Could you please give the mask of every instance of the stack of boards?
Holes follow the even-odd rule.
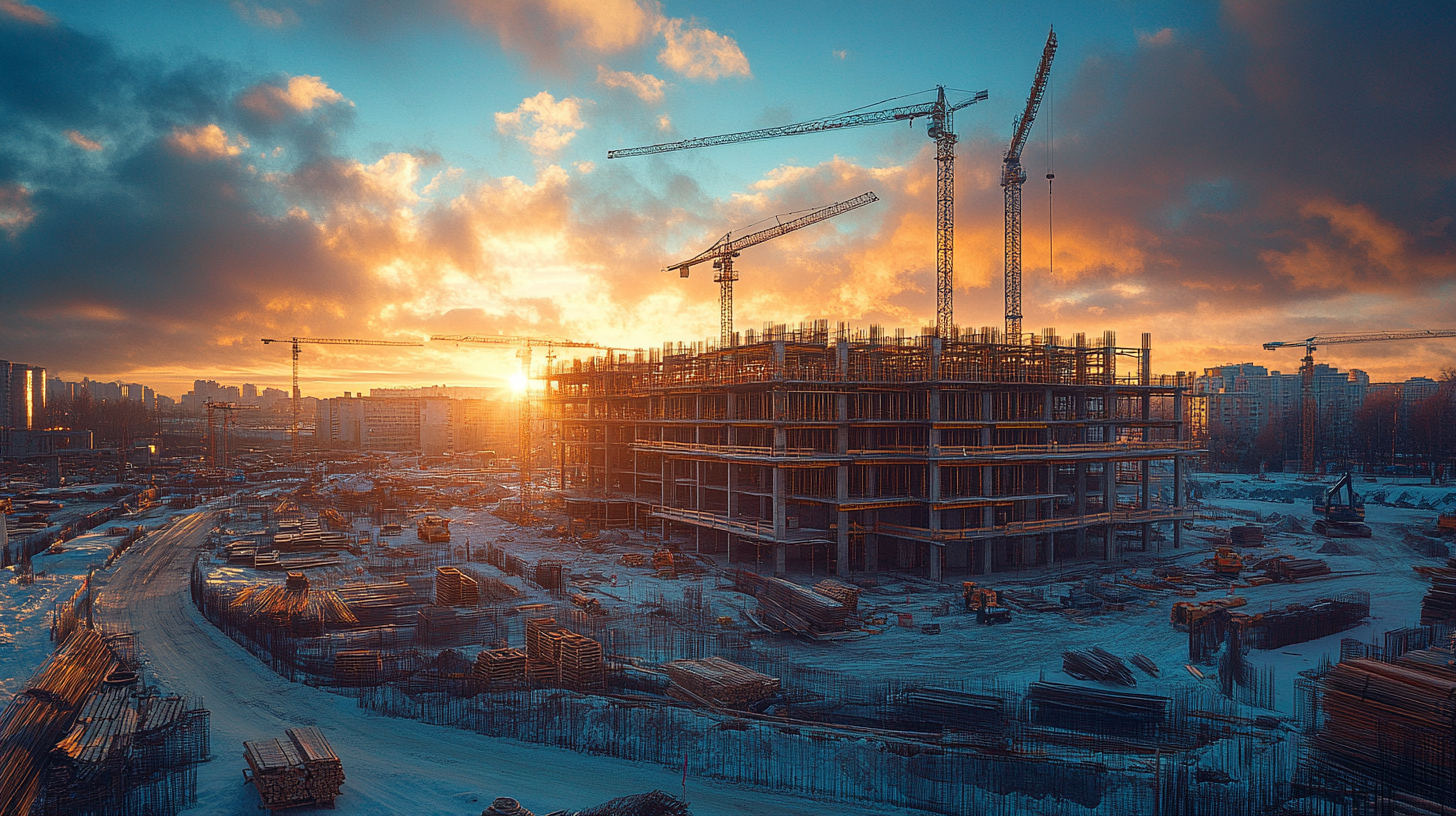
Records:
[[[244,743],[244,756],[251,771],[250,780],[258,791],[264,808],[272,810],[309,805],[332,806],[333,800],[338,796],[345,777],[339,759],[320,730],[315,727],[299,727],[286,730],[284,739],[269,739]]]

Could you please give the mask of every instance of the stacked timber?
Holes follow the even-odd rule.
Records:
[[[632,552],[622,554],[620,561],[624,566],[635,567],[640,567],[645,565],[645,557],[642,553]]]
[[[372,626],[386,624],[407,622],[410,609],[420,604],[420,600],[407,582],[397,581],[388,583],[346,585],[337,590],[338,594],[361,624]]]
[[[1281,558],[1274,561],[1267,572],[1272,577],[1285,580],[1301,580],[1330,574],[1331,570],[1326,562],[1316,559]]]
[[[451,645],[483,642],[486,628],[493,629],[494,611],[481,609],[459,609],[451,607],[422,606],[417,614],[416,637],[421,643],[432,645]]]
[[[824,579],[814,585],[813,590],[819,594],[839,602],[851,614],[856,614],[860,593],[860,588],[849,584],[832,579]]]
[[[1245,525],[1232,527],[1229,532],[1229,540],[1232,545],[1242,547],[1263,547],[1265,536],[1263,527],[1252,525]]]
[[[557,677],[555,646],[560,641],[549,636],[564,629],[551,617],[544,618],[528,618],[525,622],[525,632],[528,676],[534,680],[545,683],[554,682]]]
[[[281,553],[299,553],[346,549],[349,545],[349,536],[343,533],[323,532],[317,519],[308,519],[296,525],[290,524],[280,525],[279,531],[273,538],[273,549]]]
[[[1341,661],[1324,677],[1321,701],[1325,721],[1313,740],[1317,760],[1340,771],[1378,781],[1382,786],[1431,799],[1449,807],[1456,804],[1456,791],[1449,783],[1456,771],[1456,676],[1447,669],[1427,666],[1417,660],[1404,659],[1395,664],[1363,659]]]
[[[363,649],[336,652],[334,663],[334,679],[339,686],[376,686],[380,681],[383,670],[383,662],[379,650]]]
[[[1448,559],[1446,567],[1428,570],[1432,585],[1422,600],[1421,611],[1421,625],[1430,625],[1438,623],[1456,622],[1456,559]]]
[[[436,605],[444,607],[464,606],[471,607],[478,606],[480,597],[478,584],[473,577],[465,574],[457,567],[443,566],[436,569],[435,589],[436,593]]]
[[[244,757],[251,771],[251,781],[260,796],[262,807],[270,810],[308,805],[332,806],[333,800],[339,795],[344,776],[340,761],[320,730],[314,727],[287,729],[285,738],[244,742]]]
[[[781,679],[765,675],[719,657],[708,657],[701,659],[686,659],[669,662],[662,667],[671,680],[667,695],[686,701],[741,709],[776,695],[781,689]]]
[[[472,669],[472,676],[481,683],[487,685],[496,685],[504,683],[514,683],[522,680],[526,677],[527,657],[525,651],[507,647],[498,649],[485,650],[480,652]]]
[[[927,688],[915,688],[906,693],[905,712],[908,717],[917,721],[936,724],[943,728],[953,728],[965,730],[999,730],[1006,725],[1006,701],[999,697],[941,688]]]
[[[736,588],[754,595],[759,602],[762,615],[768,623],[804,635],[815,637],[844,631],[848,612],[842,603],[784,579],[762,576],[740,570],[735,576]]]
[[[558,645],[558,680],[563,687],[576,691],[598,691],[604,689],[604,667],[601,645],[593,639],[574,632],[563,632]]]
[[[1044,682],[1039,681],[1029,685],[1027,698],[1033,724],[1113,736],[1140,737],[1154,737],[1167,709],[1169,700],[1165,697]]]
[[[1063,670],[1069,675],[1078,679],[1110,683],[1125,686],[1136,686],[1136,680],[1127,664],[1120,658],[1098,647],[1083,651],[1071,650],[1063,653]]]
[[[426,515],[417,520],[417,538],[423,543],[442,543],[451,541],[449,527],[450,520],[436,515]]]

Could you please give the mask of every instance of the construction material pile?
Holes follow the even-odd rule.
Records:
[[[904,708],[907,717],[918,721],[937,724],[943,729],[950,728],[964,730],[998,730],[1004,727],[1006,722],[1006,701],[999,697],[941,688],[918,688],[906,692]]]
[[[1262,527],[1253,525],[1233,526],[1229,532],[1229,541],[1232,545],[1242,547],[1260,547],[1264,546],[1265,533]]]
[[[815,592],[838,602],[851,614],[857,614],[860,588],[849,584],[832,579],[824,579],[815,584],[813,588]]]
[[[269,739],[244,743],[244,756],[251,772],[249,780],[259,792],[263,807],[271,810],[309,805],[332,807],[334,799],[340,795],[344,778],[341,763],[321,731],[315,727],[299,727],[286,730],[284,739]]]
[[[1323,771],[1335,778],[1347,775],[1363,778],[1365,782],[1426,798],[1447,808],[1456,806],[1456,790],[1449,781],[1456,777],[1456,671],[1450,664],[1451,652],[1433,649],[1407,653],[1394,664],[1362,659],[1341,661],[1324,678],[1321,704],[1326,718],[1313,743]]]
[[[526,677],[527,655],[523,650],[507,647],[481,651],[472,669],[472,677],[480,683],[487,686],[519,682]]]
[[[1448,622],[1456,622],[1456,559],[1448,559],[1446,568],[1434,568],[1427,571],[1431,580],[1431,587],[1423,598],[1421,608],[1421,624],[1426,625]]]
[[[1029,686],[1027,699],[1033,724],[1099,734],[1132,738],[1148,738],[1156,736],[1170,701],[1165,697],[1036,681]]]
[[[361,624],[373,626],[408,622],[414,607],[421,603],[407,582],[400,581],[386,583],[345,585],[337,590],[338,595]]]
[[[1272,560],[1266,568],[1266,573],[1269,577],[1284,580],[1295,581],[1330,574],[1331,570],[1326,562],[1316,559],[1281,558]]]
[[[765,675],[719,657],[708,657],[701,659],[684,659],[665,663],[662,667],[672,681],[666,693],[677,699],[720,707],[743,708],[774,696],[780,691],[781,679]]]
[[[244,616],[252,624],[290,629],[298,633],[319,633],[322,629],[351,627],[358,624],[359,620],[337,591],[331,590],[311,590],[307,580],[301,573],[291,573],[284,584],[252,584],[238,591],[230,601],[232,613]]]
[[[417,519],[417,538],[423,543],[442,543],[451,541],[449,527],[450,520],[436,515],[427,515]]]
[[[1063,653],[1063,670],[1070,676],[1083,680],[1102,682],[1125,686],[1136,686],[1136,680],[1126,662],[1120,658],[1098,647],[1086,651],[1072,650]]]
[[[652,791],[645,794],[632,795],[615,798],[595,807],[570,813],[569,816],[692,816],[686,801],[660,791]]]
[[[415,634],[417,641],[426,645],[451,645],[478,644],[491,639],[495,633],[495,614],[493,610],[430,606],[424,606],[418,610]]]
[[[849,613],[844,604],[799,585],[779,578],[767,577],[740,570],[735,575],[735,589],[757,597],[763,618],[770,625],[811,637],[816,637],[844,631]]]
[[[334,665],[334,680],[338,686],[365,687],[379,685],[383,671],[383,660],[379,650],[362,649],[340,651],[335,654]]]
[[[1269,650],[1322,638],[1357,626],[1370,615],[1369,593],[1361,591],[1349,591],[1333,598],[1323,598],[1307,604],[1293,604],[1282,609],[1259,614],[1240,622],[1244,630],[1244,642],[1256,649]]]
[[[280,553],[300,553],[347,549],[350,543],[349,536],[345,534],[323,531],[317,519],[309,519],[299,522],[280,522],[278,532],[273,538],[273,549]]]
[[[601,647],[597,641],[566,629],[558,624],[554,618],[531,618],[526,620],[527,675],[533,680],[578,691],[601,690],[604,686],[604,666]]]
[[[435,587],[436,593],[436,605],[442,607],[452,607],[459,606],[474,607],[479,605],[480,596],[478,583],[473,577],[465,574],[457,567],[443,566],[436,569]]]

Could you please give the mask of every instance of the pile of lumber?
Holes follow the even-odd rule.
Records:
[[[449,528],[449,519],[433,515],[422,516],[417,521],[417,538],[423,543],[438,543],[449,542],[451,538]]]
[[[640,567],[645,565],[645,557],[642,553],[632,552],[622,554],[620,561],[624,566],[635,567]]]
[[[1450,622],[1456,622],[1456,559],[1448,559],[1446,568],[1435,568],[1428,571],[1431,582],[1431,586],[1422,600],[1421,611],[1421,621],[1422,625]]]
[[[906,693],[905,711],[908,716],[918,721],[937,724],[942,728],[953,728],[965,730],[996,730],[1004,727],[1006,720],[1006,701],[999,697],[941,688],[915,688]]]
[[[481,651],[472,669],[472,677],[484,685],[519,682],[526,677],[527,655],[523,650],[507,647]]]
[[[334,663],[334,679],[339,686],[368,686],[377,685],[380,681],[383,669],[383,661],[379,651],[370,649],[340,651],[336,653]]]
[[[1248,547],[1260,547],[1264,546],[1265,533],[1262,527],[1254,525],[1234,526],[1229,530],[1229,541],[1233,546]]]
[[[360,621],[338,592],[331,590],[311,590],[307,579],[300,573],[291,573],[284,584],[255,584],[244,587],[231,598],[229,605],[233,613],[244,617],[252,623],[293,629],[345,628],[357,625]]]
[[[819,594],[839,602],[849,614],[857,613],[858,604],[860,593],[860,588],[849,584],[832,579],[824,579],[814,585],[813,590]]]
[[[1037,681],[1029,685],[1027,697],[1033,724],[1108,735],[1136,737],[1155,737],[1170,701],[1165,697]]]
[[[1258,614],[1239,622],[1244,630],[1245,640],[1253,649],[1269,650],[1325,637],[1357,626],[1370,615],[1370,602],[1368,593],[1352,591],[1333,598],[1322,598],[1307,604],[1293,604],[1282,609]]]
[[[842,603],[799,585],[780,578],[760,576],[746,571],[738,571],[735,575],[735,588],[756,596],[766,622],[784,629],[812,637],[845,631],[848,612]]]
[[[418,606],[421,602],[407,582],[395,581],[386,583],[345,585],[336,591],[359,621],[367,625],[376,625],[406,622],[413,607]]]
[[[1136,686],[1136,680],[1126,662],[1098,646],[1088,650],[1071,650],[1063,653],[1063,670],[1070,676],[1083,680],[1103,682],[1124,686]]]
[[[604,686],[604,665],[601,646],[597,641],[566,629],[548,617],[526,619],[526,640],[527,674],[532,680],[580,691],[599,690]]]
[[[719,657],[709,657],[701,659],[684,659],[665,663],[662,667],[671,680],[667,693],[677,699],[723,707],[743,708],[776,695],[781,687],[781,679],[765,675]]]
[[[279,531],[273,538],[273,549],[281,553],[298,553],[347,549],[350,543],[348,535],[341,533],[323,532],[317,519],[310,519],[297,523],[288,523],[280,524]]]
[[[272,739],[244,742],[244,756],[251,772],[250,780],[258,792],[264,808],[271,810],[309,805],[331,806],[340,793],[344,778],[341,763],[321,731],[314,727],[299,727],[286,730],[284,739]]]
[[[470,607],[478,606],[480,597],[478,584],[474,578],[463,573],[460,569],[450,566],[441,566],[436,569],[435,587],[436,605],[443,607],[465,606]]]
[[[494,610],[470,609],[436,606],[424,606],[418,610],[416,628],[416,639],[421,643],[429,645],[454,645],[483,642],[486,638],[488,628],[493,635]]]
[[[1273,561],[1266,572],[1269,576],[1287,580],[1300,580],[1330,574],[1331,570],[1326,562],[1316,559],[1281,558]]]

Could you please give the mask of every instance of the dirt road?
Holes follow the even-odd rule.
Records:
[[[321,726],[341,757],[348,778],[337,804],[338,814],[479,814],[495,796],[513,796],[539,815],[563,808],[585,808],[616,796],[658,789],[681,795],[681,777],[666,769],[485,737],[469,732],[379,716],[358,709],[351,700],[282,679],[203,619],[189,600],[188,571],[210,528],[210,514],[196,513],[141,541],[121,559],[99,595],[101,620],[136,633],[148,681],[200,700],[211,713],[213,759],[199,769],[199,805],[188,813],[227,814],[255,812],[257,794],[241,784],[242,740],[281,735],[286,727],[300,724]],[[740,790],[689,778],[687,793],[697,816],[752,814],[819,816],[828,811],[852,812],[856,806],[835,806],[750,790]],[[881,808],[877,813],[903,812]]]

